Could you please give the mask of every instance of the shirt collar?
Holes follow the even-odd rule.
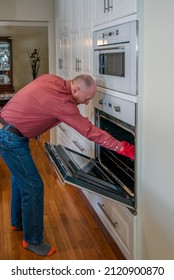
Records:
[[[70,80],[66,80],[65,82],[67,90],[68,93],[72,93],[71,92]]]

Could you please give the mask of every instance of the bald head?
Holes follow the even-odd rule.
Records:
[[[95,84],[95,83],[92,77],[91,76],[86,74],[81,74],[83,75],[79,75],[72,79],[72,82],[75,83],[85,83],[83,84],[87,87],[91,87],[90,86]]]
[[[94,96],[96,92],[96,87],[95,83],[93,79],[90,75],[84,74],[77,76],[71,80],[71,91],[74,98],[77,104],[88,104],[90,99],[92,99]]]

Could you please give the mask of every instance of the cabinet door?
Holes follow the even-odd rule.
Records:
[[[92,61],[92,35],[91,28],[87,28],[89,29],[85,29],[81,30],[81,45],[80,43],[81,51],[81,64],[78,65],[82,66],[82,72],[88,74],[92,74],[92,68],[93,70]]]
[[[127,259],[133,259],[134,257],[134,229],[136,221],[136,217],[124,206],[120,205],[116,202],[113,201],[97,195],[93,193],[85,191],[83,191],[85,195],[96,212],[104,225],[112,237],[115,241],[126,258]]]
[[[111,5],[110,11],[111,15],[111,20],[117,19],[120,18],[133,14],[137,12],[137,0],[113,0],[113,1]]]
[[[94,143],[90,141],[86,138],[73,129],[72,130],[72,136],[71,149],[75,149],[76,151],[86,155],[90,157],[94,157]],[[88,105],[82,104],[81,103],[78,107],[80,112],[83,116],[89,118],[87,119],[91,120],[91,101]]]
[[[70,149],[71,143],[71,139],[72,131],[70,127],[64,123],[60,123],[57,127],[57,143],[56,143],[57,145],[60,144],[66,147],[69,147]]]
[[[78,152],[82,154],[93,158],[94,156],[94,143],[90,141],[83,136],[79,133],[76,130],[72,129],[72,140],[71,149],[73,149],[73,150]]]
[[[97,25],[109,22],[109,21],[124,17],[132,14],[137,12],[137,0],[94,0],[94,26]]]
[[[63,67],[63,78],[65,79],[69,79],[70,77],[70,37],[68,34],[67,36],[63,36],[62,38],[62,42],[63,58],[63,63],[62,61]]]
[[[63,29],[63,18],[62,20],[63,13],[62,15],[63,11],[63,1],[61,0],[55,0],[55,27],[56,37],[59,37]]]
[[[71,34],[71,77],[74,77],[80,74],[81,70],[81,65],[80,48],[80,33],[78,32],[76,32]]]
[[[71,7],[73,15],[71,25],[71,77],[77,76],[81,73],[85,73],[90,74],[92,73],[92,7],[91,3],[92,4],[91,0],[88,1],[80,0],[71,1]]]
[[[88,28],[92,26],[92,0],[81,0],[80,15],[80,27],[82,30]]]
[[[72,33],[75,32],[79,31],[80,25],[79,26],[80,20],[80,0],[70,0],[71,13],[73,15],[71,19],[71,24],[70,29]]]
[[[69,0],[56,0],[56,6],[55,4],[56,12],[56,33],[67,34],[69,33],[71,17],[71,15],[69,7]]]
[[[70,77],[70,41],[69,30],[70,26],[69,9],[67,9],[69,1],[67,0],[56,0],[55,4],[56,14],[56,74],[60,75],[61,77],[65,79],[69,79]]]
[[[60,37],[56,38],[56,74],[62,77],[63,77],[63,48],[62,44],[63,45],[62,39],[63,38]]]
[[[92,74],[92,68],[93,70],[92,63],[92,4],[91,0],[85,1],[86,0],[81,0],[81,12],[80,31],[80,50],[82,62],[81,67],[82,65],[82,72],[88,74]]]
[[[63,34],[69,34],[70,26],[71,17],[72,15],[69,8],[69,0],[61,0],[62,2],[62,7],[63,5],[62,10],[62,30]]]
[[[70,55],[69,51],[70,49],[69,36],[63,36],[61,37],[56,39],[56,74],[58,74],[60,76],[65,79],[69,79],[70,77],[70,71],[69,67],[70,61]]]
[[[94,13],[93,16],[93,22],[94,26],[97,25],[105,23],[109,21],[110,19],[110,15],[108,7],[108,1],[106,0],[94,0],[93,3],[94,7],[93,8]]]

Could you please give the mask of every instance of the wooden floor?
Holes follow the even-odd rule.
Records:
[[[46,241],[55,246],[56,252],[52,257],[40,257],[23,248],[22,243],[23,235],[22,231],[18,232],[11,232],[10,227],[10,207],[11,185],[11,179],[10,174],[1,157],[0,160],[0,259],[3,260],[40,260],[44,259],[65,260],[111,260],[124,259],[124,257],[116,245],[106,232],[103,229],[100,222],[83,196],[79,189],[68,185],[62,186],[50,164],[44,151],[43,144],[45,141],[49,140],[49,134],[45,133],[41,137],[40,143],[34,140],[31,140],[30,144],[33,157],[44,182],[45,189],[44,212],[44,222],[45,228],[44,233],[44,237]]]

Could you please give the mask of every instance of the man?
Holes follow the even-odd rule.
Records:
[[[12,230],[16,230],[23,229],[23,247],[39,255],[46,256],[52,255],[55,251],[55,249],[43,241],[43,183],[41,178],[32,159],[29,148],[29,139],[38,137],[39,135],[55,126],[63,121],[75,129],[85,137],[107,148],[134,159],[134,146],[124,141],[120,142],[104,131],[96,127],[86,118],[81,115],[77,106],[79,104],[88,104],[89,100],[94,97],[96,90],[96,86],[94,81],[90,75],[80,75],[71,80],[64,80],[56,75],[48,74],[44,74],[33,81],[17,92],[0,113],[0,154],[6,163],[12,174],[12,190],[11,213],[11,220]]]

